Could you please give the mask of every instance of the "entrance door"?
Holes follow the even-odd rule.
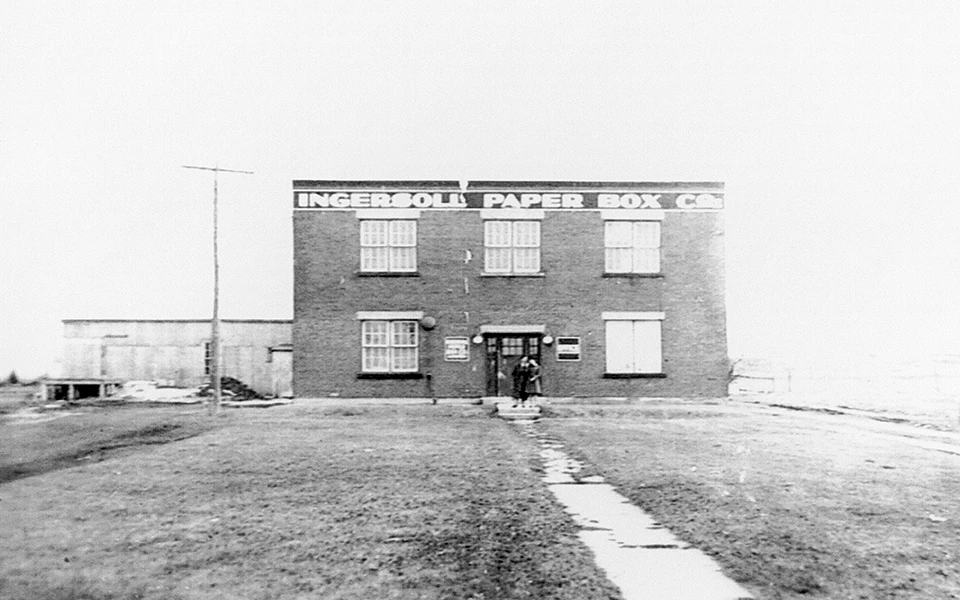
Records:
[[[272,390],[274,395],[280,397],[293,397],[292,386],[292,350],[271,349],[271,360]]]
[[[492,335],[488,334],[486,338],[487,382],[487,396],[512,396],[512,374],[513,370],[519,362],[521,357],[525,355],[537,361],[542,368],[540,334],[502,334]]]

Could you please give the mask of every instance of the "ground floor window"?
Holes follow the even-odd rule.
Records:
[[[662,313],[604,313],[606,336],[606,373],[613,375],[653,375],[662,374]]]
[[[418,368],[418,322],[410,320],[362,320],[362,371],[369,373],[403,373],[416,372]]]

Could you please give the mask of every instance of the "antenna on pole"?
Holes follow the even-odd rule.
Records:
[[[225,172],[245,174],[254,174],[250,171],[224,169],[217,166],[212,167],[183,165],[183,168],[200,170],[213,171],[214,175],[213,200],[213,246],[214,268],[214,288],[213,315],[211,321],[211,358],[210,377],[213,390],[213,395],[207,409],[211,415],[217,414],[221,399],[221,357],[220,334],[219,305],[219,271],[218,248],[218,172]]]

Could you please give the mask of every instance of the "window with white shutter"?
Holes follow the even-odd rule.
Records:
[[[628,273],[655,274],[660,273],[661,222],[653,220],[607,220],[605,224],[605,272],[611,274]]]
[[[663,373],[662,360],[662,313],[605,313],[606,355],[606,373],[612,375],[659,375]]]

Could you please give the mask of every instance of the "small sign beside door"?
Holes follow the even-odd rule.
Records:
[[[580,337],[564,337],[558,336],[556,339],[556,356],[557,361],[579,361],[581,358],[581,341]]]
[[[446,337],[444,340],[444,360],[454,362],[464,362],[469,361],[469,338],[465,337]]]

